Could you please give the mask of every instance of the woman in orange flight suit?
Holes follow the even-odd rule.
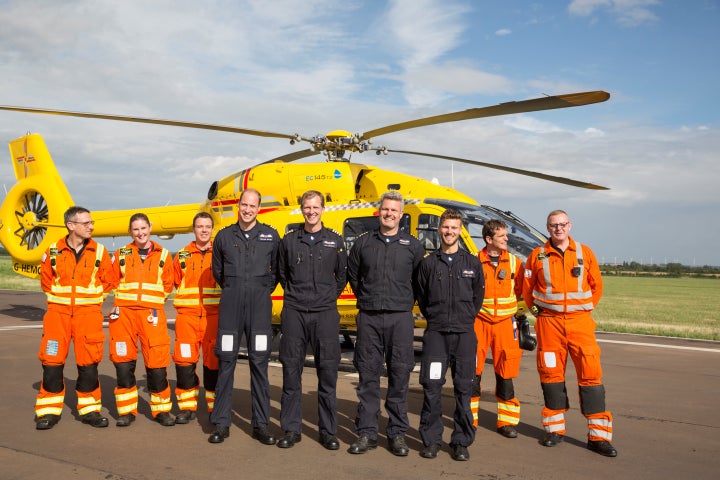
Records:
[[[151,223],[144,213],[136,213],[130,219],[129,233],[134,241],[114,253],[112,266],[121,280],[115,292],[115,308],[110,317],[110,358],[116,367],[117,383],[115,394],[118,415],[117,426],[128,426],[137,416],[138,392],[135,377],[135,370],[138,353],[137,343],[139,339],[146,369],[152,417],[163,426],[175,425],[171,413],[171,393],[167,377],[167,368],[170,362],[170,339],[164,305],[167,296],[172,292],[174,284],[172,261],[169,251],[150,239]]]

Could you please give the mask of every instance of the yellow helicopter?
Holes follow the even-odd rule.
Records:
[[[232,174],[212,183],[205,199],[200,203],[127,210],[93,211],[94,237],[126,237],[128,218],[137,211],[145,212],[153,224],[153,233],[163,239],[191,232],[192,217],[199,211],[211,213],[216,231],[237,221],[239,196],[246,188],[255,188],[263,194],[259,220],[276,228],[280,235],[304,223],[298,200],[305,191],[312,189],[322,192],[327,203],[322,223],[342,234],[349,250],[357,236],[377,226],[378,199],[387,190],[398,190],[407,201],[401,227],[418,237],[429,252],[439,247],[438,222],[442,212],[451,206],[464,215],[464,226],[461,238],[462,247],[475,255],[483,246],[481,233],[484,222],[491,218],[503,219],[509,226],[509,250],[524,259],[538,245],[545,241],[544,235],[511,213],[479,204],[472,198],[458,191],[420,178],[350,161],[344,155],[374,151],[378,156],[393,153],[417,155],[481,166],[588,189],[605,190],[602,186],[547,174],[445,155],[392,149],[385,146],[372,146],[372,139],[392,132],[436,124],[509,114],[573,107],[603,102],[610,98],[604,90],[551,96],[471,109],[398,123],[357,134],[337,129],[324,135],[308,137],[219,125],[114,115],[8,106],[0,106],[0,110],[144,123],[213,130],[289,140],[290,144],[307,143],[310,148],[293,152]],[[11,256],[14,272],[29,277],[38,277],[41,258],[48,246],[66,234],[63,216],[66,209],[74,203],[40,135],[29,134],[8,143],[17,182],[8,193],[0,208],[0,242]],[[355,330],[355,297],[348,285],[338,301],[342,330]],[[273,294],[273,320],[278,323],[283,296],[280,286]],[[291,163],[321,153],[326,156],[326,163]]]

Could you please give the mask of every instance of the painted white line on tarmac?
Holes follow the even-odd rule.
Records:
[[[716,349],[712,348],[683,346],[654,343],[640,342],[614,340],[602,339],[597,339],[597,343],[607,343],[660,348],[706,352],[720,353],[720,348]],[[41,329],[43,325],[24,325],[0,327],[0,331],[8,331],[34,329]],[[168,319],[167,324],[175,324],[175,319]],[[108,322],[104,322],[103,326],[108,328]]]
[[[38,324],[36,325],[24,325],[10,326],[0,327],[0,331],[26,330],[27,329],[42,329],[42,324]],[[175,323],[175,318],[171,319],[167,319],[167,325],[171,325]],[[107,328],[110,324],[107,322],[103,322],[103,327]]]
[[[601,339],[597,339],[598,343],[605,342],[603,343],[623,344],[637,346],[642,346],[660,348],[664,348],[682,350],[686,350],[707,352],[720,353],[720,349],[697,347],[679,346],[673,345],[639,342],[625,341],[613,340]]]

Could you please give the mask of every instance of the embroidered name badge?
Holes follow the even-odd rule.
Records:
[[[132,254],[132,248],[124,248],[126,247],[119,249],[119,255],[128,255]]]
[[[538,254],[537,259],[538,260],[543,260],[549,257],[548,256],[546,253],[542,253],[542,252]]]
[[[178,258],[181,259],[191,258],[191,253],[187,251],[181,251],[179,252],[178,253]]]
[[[462,270],[461,275],[461,277],[466,278],[475,278],[476,276],[476,272],[473,270],[465,269],[467,270]]]
[[[50,248],[49,250],[49,254],[52,256],[57,256],[59,252],[57,248]]]
[[[400,240],[399,238],[399,242],[401,245],[408,246],[410,245],[410,240],[401,238]]]
[[[273,235],[271,234],[261,234],[263,233],[259,234],[258,239],[260,241],[272,241],[273,239]]]
[[[337,248],[337,242],[332,240],[324,240],[323,242],[323,246],[326,247],[333,248]]]

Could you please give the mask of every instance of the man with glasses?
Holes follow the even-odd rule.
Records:
[[[102,358],[104,342],[102,305],[104,296],[114,288],[118,280],[112,268],[109,255],[103,245],[92,240],[93,224],[89,210],[75,205],[65,212],[64,219],[68,235],[49,246],[42,259],[41,276],[41,286],[47,297],[47,311],[43,319],[43,334],[38,357],[42,363],[43,377],[36,400],[35,412],[36,430],[48,430],[54,427],[60,419],[65,395],[63,371],[71,340],[73,341],[78,374],[76,386],[78,416],[83,423],[100,428],[108,426],[108,419],[101,415],[101,392],[98,373],[98,365]]]
[[[617,452],[610,442],[612,438],[612,415],[605,407],[605,391],[601,379],[600,349],[595,338],[595,323],[590,314],[602,296],[602,279],[596,258],[590,248],[577,242],[569,235],[572,225],[566,212],[561,210],[554,210],[547,216],[547,228],[551,238],[544,245],[535,249],[527,259],[523,287],[523,295],[528,308],[537,308],[535,327],[538,341],[537,364],[544,396],[545,406],[542,411],[542,421],[545,434],[540,442],[543,446],[554,447],[562,441],[566,431],[564,414],[569,408],[565,379],[566,364],[568,352],[575,366],[579,388],[581,411],[587,419],[589,430],[587,448],[604,456],[615,457]]]

